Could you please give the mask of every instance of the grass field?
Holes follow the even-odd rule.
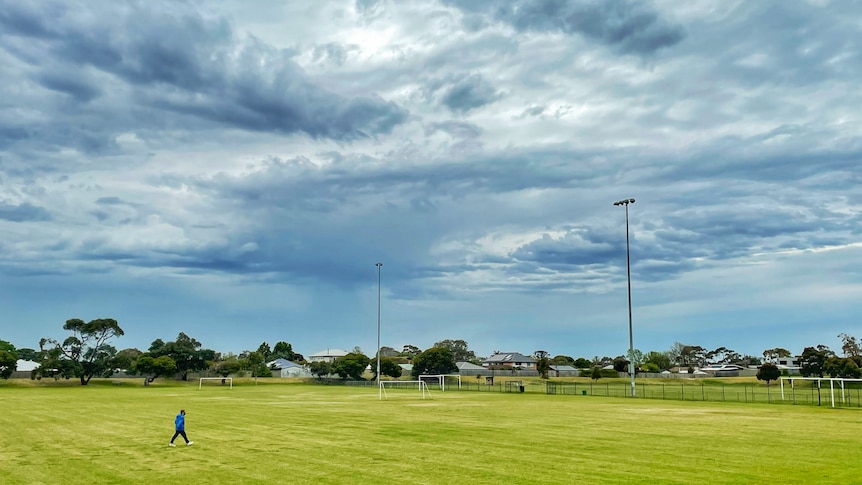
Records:
[[[144,388],[137,380],[117,386],[108,381],[94,381],[90,386],[0,385],[0,430],[0,484],[185,483],[232,484],[253,483],[418,483],[435,484],[660,483],[759,484],[862,483],[862,410],[824,407],[652,400],[524,393],[432,392],[432,399],[421,400],[418,391],[387,391],[389,400],[379,401],[376,387],[364,388],[300,384],[235,382],[234,390],[211,385],[199,391],[196,383],[164,383]],[[166,446],[173,432],[173,417],[181,407],[187,410],[187,431],[195,446]]]

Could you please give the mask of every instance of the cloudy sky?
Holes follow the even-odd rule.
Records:
[[[172,340],[182,331],[220,352],[237,352],[284,339],[305,355],[329,348],[360,348],[373,355],[377,336],[378,268],[381,261],[381,343],[400,350],[406,343],[425,349],[441,339],[464,339],[480,357],[498,350],[582,357],[622,355],[628,347],[625,209],[611,205],[624,197],[637,199],[629,208],[634,346],[642,351],[667,350],[675,342],[756,355],[776,346],[796,352],[819,343],[840,351],[839,332],[862,337],[862,89],[862,8],[849,1],[503,0],[341,1],[73,2],[0,0],[0,338],[21,347],[37,347],[40,337],[64,338],[65,319],[116,318],[126,333],[114,345],[145,350],[154,339]]]

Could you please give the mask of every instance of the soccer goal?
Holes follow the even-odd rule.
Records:
[[[201,377],[199,384],[199,391],[202,387],[204,381],[221,381],[219,385],[229,384],[229,388],[232,389],[232,377]]]
[[[455,379],[457,379],[457,386],[460,391],[461,387],[461,376],[458,374],[447,374],[443,375],[420,375],[419,379],[426,382],[431,382],[436,380],[442,393],[446,390],[446,381],[448,377],[453,384]]]
[[[415,381],[380,381],[380,399],[388,399],[389,397],[387,389],[394,395],[405,395],[406,393],[400,391],[406,391],[415,392],[415,390],[419,390],[421,394],[421,399],[432,398],[426,382],[421,380]]]

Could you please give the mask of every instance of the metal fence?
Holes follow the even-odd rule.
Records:
[[[642,383],[635,388],[635,398],[674,400],[756,403],[833,406],[834,397],[834,407],[862,407],[862,391],[858,387],[842,390],[816,386],[791,388],[786,385],[783,391],[778,385],[766,386],[742,384],[725,385],[721,384],[686,383],[683,381],[678,384],[650,384]],[[545,394],[617,397],[631,397],[631,383],[606,382],[574,383],[545,382]]]

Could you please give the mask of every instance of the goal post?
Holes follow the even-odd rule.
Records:
[[[438,374],[436,375],[420,375],[419,380],[427,381],[430,380],[436,380],[440,388],[441,392],[445,392],[446,382],[446,378],[451,378],[454,380],[456,377],[459,391],[461,388],[461,374]]]
[[[409,381],[392,380],[394,381],[379,381],[380,395],[380,399],[388,399],[388,395],[385,389],[396,390],[410,390],[417,389],[420,391],[423,401],[426,397],[430,399],[432,398],[426,382],[422,380]]]
[[[232,389],[232,377],[201,377],[199,383],[199,390],[201,389],[203,384],[205,380],[216,380],[220,381],[223,386],[225,383],[229,383],[229,388]]]

